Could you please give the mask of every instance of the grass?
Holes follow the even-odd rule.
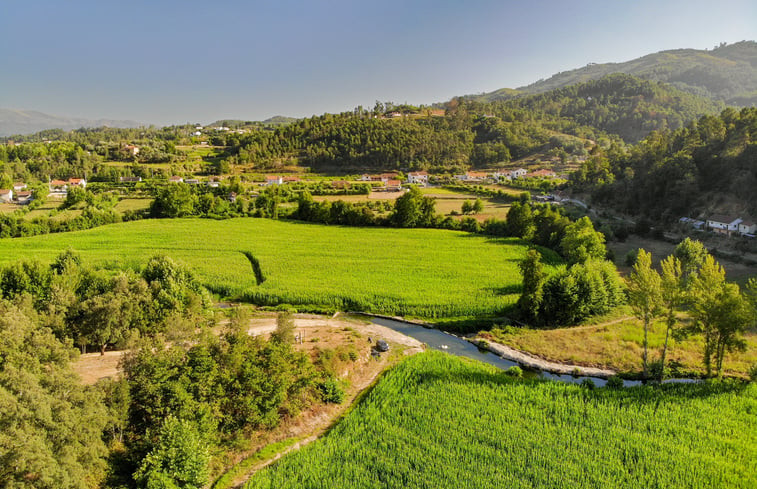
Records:
[[[528,247],[517,239],[494,239],[462,232],[426,229],[355,228],[284,222],[262,219],[241,218],[219,221],[200,219],[148,220],[110,225],[85,231],[0,240],[0,264],[31,257],[49,263],[65,249],[72,248],[80,252],[87,263],[115,268],[142,266],[153,254],[163,253],[189,266],[206,286],[219,294],[262,305],[290,304],[340,310],[356,310],[432,318],[499,316],[515,303],[520,292],[519,263],[524,257]],[[250,263],[243,252],[249,252],[258,259],[265,281],[258,286]]]
[[[141,211],[145,210],[149,208],[153,198],[125,198],[118,201],[114,208],[115,211],[121,213],[131,210],[132,211]]]
[[[623,319],[618,322],[610,321],[606,324],[544,330],[533,330],[517,328],[494,329],[488,332],[482,332],[481,336],[552,361],[612,369],[624,373],[637,374],[642,371],[643,327],[637,318]],[[681,340],[670,339],[667,360],[677,365],[678,375],[704,375],[703,358],[703,340],[700,334]],[[757,332],[748,332],[745,337],[747,344],[747,351],[728,353],[724,361],[724,375],[746,377],[751,366],[757,364]],[[664,342],[665,329],[662,322],[654,323],[649,336],[649,361],[659,360]]]
[[[256,465],[263,462],[279,453],[284,451],[299,442],[300,438],[292,438],[267,445],[257,452],[234,465],[232,469],[225,473],[214,482],[210,489],[228,489],[234,487],[235,480],[247,473]]]
[[[575,385],[533,380],[513,380],[494,367],[436,352],[411,356],[386,375],[357,408],[326,436],[257,473],[244,487],[248,489],[279,488],[475,488],[636,488],[640,487],[751,488],[757,484],[757,432],[752,428],[757,404],[757,385],[728,383],[646,386],[618,389],[592,389]]]

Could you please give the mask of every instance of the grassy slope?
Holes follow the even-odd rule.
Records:
[[[490,239],[461,232],[420,229],[416,230],[333,227],[258,219],[234,219],[222,221],[195,219],[149,220],[117,224],[79,232],[0,240],[0,263],[33,257],[47,263],[68,247],[81,252],[87,262],[119,268],[125,266],[139,267],[153,254],[163,253],[190,266],[210,289],[233,295],[244,295],[261,303],[319,304],[346,309],[370,309],[377,312],[432,317],[474,316],[499,313],[517,300],[520,286],[520,276],[517,265],[528,249],[517,240]],[[241,251],[250,251],[260,262],[266,281],[257,287],[250,264]]]
[[[492,367],[439,353],[425,353],[408,359],[388,374],[364,401],[326,437],[257,474],[245,488],[424,488],[447,487],[463,488],[700,487],[753,488],[757,482],[757,435],[752,426],[757,404],[757,386],[684,385],[591,390],[574,385],[533,381],[513,381]]]

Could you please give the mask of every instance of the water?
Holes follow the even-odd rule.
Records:
[[[541,378],[570,383],[580,383],[588,378],[598,386],[606,385],[606,379],[586,376],[561,375],[523,367],[516,362],[508,360],[486,350],[482,350],[472,343],[449,333],[436,329],[430,329],[404,322],[389,319],[372,317],[372,322],[391,329],[418,340],[432,349],[480,361],[504,370],[514,366],[523,368],[525,376],[535,378]],[[624,385],[638,385],[640,381],[624,381]]]

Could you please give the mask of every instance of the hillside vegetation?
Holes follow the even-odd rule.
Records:
[[[749,488],[757,484],[757,440],[751,425],[757,397],[754,385],[719,384],[644,386],[618,390],[607,388],[597,389],[552,382],[514,380],[493,367],[440,353],[425,353],[407,359],[387,375],[368,397],[324,438],[287,457],[254,476],[245,487],[249,489],[302,487],[401,488],[453,487],[460,488],[541,488],[646,487]]]
[[[357,310],[432,318],[498,315],[509,309],[519,297],[521,279],[518,264],[526,254],[527,246],[518,239],[493,239],[462,232],[423,229],[354,228],[280,222],[266,219],[239,218],[222,221],[191,219],[138,221],[105,226],[87,231],[0,240],[3,251],[0,262],[7,263],[23,258],[50,262],[63,250],[70,247],[79,252],[86,263],[117,269],[127,267],[136,268],[156,253],[163,253],[188,266],[209,289],[220,294],[262,305],[287,304],[316,307],[320,309]],[[257,259],[261,274],[257,279],[246,252]]]
[[[511,98],[517,94],[540,93],[600,78],[613,73],[626,73],[646,80],[668,83],[686,92],[724,102],[729,105],[748,106],[757,104],[757,43],[753,41],[743,41],[729,45],[722,45],[712,50],[678,49],[659,52],[621,63],[590,63],[582,68],[558,73],[546,80],[541,80],[516,90],[502,89],[483,95],[483,99],[490,101]]]

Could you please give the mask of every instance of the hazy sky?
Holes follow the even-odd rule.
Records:
[[[448,100],[451,96],[518,87],[591,62],[620,62],[661,50],[680,48],[711,48],[721,42],[757,40],[757,0],[600,0],[596,1],[520,0],[409,0],[335,1],[129,0],[0,0],[0,107],[34,110],[73,117],[128,119],[159,124],[211,121],[222,118],[260,120],[275,115],[303,116],[348,110],[360,105],[372,107],[376,100],[422,104]]]

